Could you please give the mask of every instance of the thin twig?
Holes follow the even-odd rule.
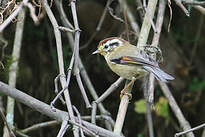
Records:
[[[116,88],[118,88],[121,83],[122,81],[123,83],[124,78],[121,77],[116,81],[102,94],[95,102],[98,104],[106,99],[108,95],[109,96]]]
[[[149,131],[149,135],[150,137],[154,137],[153,123],[152,121],[151,106],[153,102],[149,102],[148,99],[150,95],[149,91],[150,92],[153,92],[154,94],[154,86],[153,84],[155,83],[150,83],[153,76],[151,74],[146,77],[144,78],[147,79],[148,79],[148,81],[144,81],[144,87],[143,91],[144,93],[144,97],[146,101],[146,115],[148,126]],[[154,82],[154,78],[153,81],[151,82]]]
[[[66,82],[67,88],[69,86],[70,82],[71,75],[74,63],[75,55],[74,53],[76,52],[73,52],[72,56],[69,67],[67,70],[68,71],[67,74],[67,78]]]
[[[119,2],[121,6],[123,9],[123,11],[125,11],[127,15],[127,16],[132,28],[137,36],[139,36],[140,29],[139,26],[135,20],[135,18],[128,6],[125,0],[119,0]]]
[[[183,5],[181,0],[174,0],[175,2],[182,10],[186,15],[186,16],[190,16],[189,12],[184,5]]]
[[[76,31],[69,28],[61,26],[60,26],[57,28],[61,30],[62,31],[63,31],[67,32],[65,31],[70,32],[72,33]]]
[[[205,6],[205,1],[201,1],[193,0],[182,0],[182,4],[183,3],[187,5],[198,5]]]
[[[81,116],[79,112],[75,106],[73,106],[73,110],[74,110],[76,114],[80,125],[82,125],[82,120]],[[85,137],[84,133],[83,132],[82,128],[80,128],[80,131],[81,137]]]
[[[79,73],[76,75],[77,82],[78,84],[82,95],[85,103],[86,104],[86,108],[91,108],[91,105],[88,98],[85,90],[80,76]]]
[[[153,1],[149,0],[148,2],[147,11],[145,14],[144,20],[141,28],[139,38],[138,40],[137,47],[142,48],[146,45],[150,30],[151,26],[150,19],[153,19],[156,7],[158,0]]]
[[[159,43],[159,40],[161,32],[163,22],[165,11],[166,5],[166,1],[162,0],[160,0],[159,2],[158,15],[157,13],[156,29],[157,33],[154,33],[154,35],[152,41],[152,46],[153,46],[157,47]],[[153,74],[151,73],[148,78],[148,84],[149,82],[148,86],[147,91],[148,89],[148,95],[146,99],[148,102],[152,104],[154,99],[154,79],[155,79]]]
[[[61,17],[60,15],[61,20],[64,20],[68,28],[72,29],[73,31],[74,29],[74,28],[72,24],[71,24],[67,18],[65,13],[63,9],[63,7],[62,0],[58,0],[60,1],[53,1],[57,3],[57,5],[56,3],[57,7],[61,14],[60,13]]]
[[[187,5],[198,5],[205,6],[205,1],[201,1],[191,0],[182,0],[182,4],[183,3]]]
[[[0,32],[2,32],[6,26],[8,26],[12,21],[18,14],[22,9],[25,2],[26,3],[29,1],[27,0],[23,0],[21,3],[11,15],[0,25]]]
[[[54,30],[54,32],[56,40],[57,51],[59,67],[60,74],[66,75],[65,74],[64,67],[63,52],[62,47],[61,34],[58,28],[57,27],[58,25],[56,20],[47,2],[47,0],[43,0],[43,2],[42,3],[53,26]],[[72,107],[72,106],[69,93],[67,88],[66,90],[65,88],[64,94],[65,98],[68,111],[70,119],[72,120],[70,121],[75,121],[73,112]],[[63,90],[66,86],[66,79],[63,77],[60,78],[61,83]],[[74,126],[73,131],[74,137],[79,137],[78,129]]]
[[[158,0],[154,1],[149,0],[148,2],[148,6],[146,8],[146,1],[143,1],[143,4],[146,12],[145,15],[141,29],[137,45],[137,47],[142,48],[146,45],[148,38],[151,26],[153,26],[153,30],[155,27],[151,24],[153,23],[152,20],[154,16]],[[150,76],[148,76],[148,81],[146,81],[144,90],[144,94],[146,102],[146,111],[147,111],[146,115],[149,129],[149,133],[150,137],[154,137],[153,126],[151,111],[151,107],[150,103],[149,102],[152,102],[153,101],[154,87],[154,79],[153,74],[150,74]],[[155,34],[158,32],[157,27],[155,30],[156,33]],[[148,99],[149,101],[148,103]]]
[[[95,100],[99,99],[98,98],[98,96],[90,79],[88,75],[80,58],[79,56],[79,65],[80,73],[90,93],[94,99]],[[74,44],[73,46],[74,41],[73,36],[71,33],[66,33],[68,39],[70,44],[69,44],[71,47],[71,49],[74,49]],[[109,115],[110,114],[104,107],[102,103],[99,103],[98,106],[101,114]],[[64,12],[62,6],[62,1],[60,1],[60,3],[57,1],[53,1],[56,2],[57,9],[59,10],[60,14],[63,14]],[[61,18],[62,22],[64,26],[69,27],[68,23],[69,24],[70,23],[65,15],[64,18]],[[111,127],[110,126],[108,127],[109,124],[106,120],[105,123],[107,128]]]
[[[22,46],[23,33],[24,27],[25,15],[25,11],[24,9],[19,12],[18,19],[19,21],[17,22],[15,36],[13,48],[12,55],[12,59],[13,59],[11,64],[9,68],[9,80],[8,82],[11,87],[15,87],[16,86],[16,82],[18,70],[18,66],[20,55],[21,48]],[[14,112],[15,100],[12,98],[8,97],[7,103],[6,116],[7,121],[10,127],[12,127],[14,123]],[[4,132],[3,137],[6,137],[7,135],[7,130],[4,130]]]
[[[180,125],[183,129],[183,130],[187,131],[185,130],[190,130],[191,128],[190,124],[189,123],[185,118],[182,113],[174,98],[171,93],[171,92],[166,84],[166,83],[159,82],[161,89],[164,94],[168,100],[170,106],[172,110],[175,114],[175,115],[178,120]],[[187,132],[187,137],[194,137],[194,136],[193,132],[189,132],[188,134]]]
[[[21,91],[11,87],[4,83],[0,81],[0,94],[6,95],[11,97],[15,99],[16,101],[20,102],[45,115],[52,118],[57,120],[61,122],[69,119],[68,113],[64,111],[62,111],[58,109],[56,109],[56,112],[53,112],[49,105],[44,103]],[[94,132],[103,137],[122,137],[113,133],[98,126],[92,124],[83,120],[82,119],[82,124],[88,129]],[[76,121],[77,123],[78,121],[78,119],[74,117],[73,117]],[[71,120],[68,121],[71,122]]]
[[[189,130],[181,132],[175,134],[175,137],[177,137],[188,133],[199,129],[205,127],[205,123],[203,124],[202,124]]]
[[[62,92],[59,92],[58,87],[58,81],[61,79],[59,78],[63,76],[64,77],[66,76],[61,74],[60,74],[54,79],[55,91],[55,92],[57,95],[54,99],[51,104],[54,105],[57,99],[60,98],[60,99],[63,105],[64,103],[65,105],[65,102],[62,96],[61,95],[65,89],[66,88],[62,89]]]
[[[98,103],[94,102],[93,101],[92,106],[91,119],[91,123],[94,124],[96,124],[96,116],[97,108],[97,104]]]
[[[36,25],[40,24],[39,23],[39,20],[37,16],[36,17],[35,9],[32,4],[28,2],[29,3],[24,3],[24,5],[28,7],[30,12],[30,15]]]
[[[33,125],[29,127],[22,130],[20,130],[20,132],[25,133],[26,133],[37,130],[42,128],[56,125],[60,123],[59,121],[53,120],[54,121],[49,121],[36,124]]]
[[[198,6],[192,6],[199,11],[204,15],[205,15],[205,8],[201,6],[197,5]]]
[[[94,132],[83,126],[81,122],[81,124],[70,121],[68,122],[71,123],[71,124],[76,126],[82,129],[88,133],[92,136],[96,137],[100,137],[97,135],[99,133],[95,132]],[[79,121],[78,120],[78,122],[79,122]]]
[[[69,121],[63,121],[61,125],[60,131],[58,133],[57,137],[63,137],[63,136],[68,128],[69,127],[68,122]]]
[[[112,2],[114,0],[107,0],[107,2],[103,12],[100,19],[96,28],[96,31],[92,34],[90,38],[87,42],[87,43],[80,47],[80,51],[81,50],[85,49],[89,44],[90,46],[90,44],[93,40],[94,38],[98,33],[101,29],[103,23],[105,19],[107,11],[109,6]]]
[[[168,32],[170,32],[171,23],[172,19],[172,11],[171,4],[171,0],[167,0],[168,2],[168,4],[170,15],[168,26]]]
[[[79,87],[84,100],[86,105],[86,108],[91,108],[91,105],[89,101],[83,85],[82,82],[80,75],[79,64],[79,47],[80,35],[80,31],[81,31],[79,27],[77,15],[76,8],[76,0],[71,0],[70,5],[71,5],[71,9],[74,23],[75,30],[75,34],[74,49],[75,47],[74,51],[75,59],[74,70],[74,74],[76,77],[77,82]]]
[[[0,108],[0,115],[3,120],[5,127],[8,131],[8,133],[9,137],[17,137],[15,135],[8,124],[6,120],[6,118],[2,110]]]
[[[145,6],[145,11],[148,15],[148,17],[150,21],[152,27],[155,33],[157,32],[156,29],[155,25],[154,24],[153,20],[149,14],[149,9],[148,11],[146,7]]]

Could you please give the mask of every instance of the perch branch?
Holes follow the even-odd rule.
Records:
[[[124,94],[121,99],[120,105],[119,107],[117,116],[116,121],[114,128],[114,133],[118,134],[119,135],[121,134],[122,128],[124,123],[125,117],[127,110],[129,102],[129,96],[126,94]],[[135,84],[133,82],[128,88],[127,92],[128,94],[131,93],[133,85]],[[127,80],[125,86],[126,87],[129,83],[131,81]]]

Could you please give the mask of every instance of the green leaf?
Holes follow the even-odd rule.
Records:
[[[144,99],[140,99],[140,100],[135,102],[135,111],[138,113],[142,114],[146,113],[146,104]]]
[[[139,137],[143,137],[141,133],[140,133],[136,136]]]
[[[155,111],[157,114],[158,115],[163,117],[169,119],[169,111],[168,100],[166,98],[162,97],[160,97],[158,102],[155,104],[155,109],[156,107]]]
[[[189,86],[189,90],[192,91],[197,91],[205,89],[205,80],[200,80],[196,77],[194,77],[190,85]]]

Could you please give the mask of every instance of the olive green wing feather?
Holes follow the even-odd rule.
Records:
[[[165,72],[159,68],[158,63],[156,61],[149,57],[145,58],[132,57],[128,56],[123,56],[118,58],[112,59],[110,60],[112,63],[124,65],[137,66],[135,65],[142,66],[142,68],[149,72],[154,74],[157,79],[164,82],[167,82],[167,80],[172,80],[175,78]]]

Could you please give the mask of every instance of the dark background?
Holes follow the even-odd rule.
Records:
[[[170,13],[167,5],[164,22],[160,39],[160,47],[162,50],[164,61],[161,65],[162,68],[174,76],[176,79],[168,84],[173,94],[185,117],[190,123],[192,127],[204,123],[205,119],[205,108],[203,105],[205,102],[205,62],[204,64],[205,56],[204,52],[205,36],[204,15],[195,9],[189,7],[191,16],[187,17],[179,7],[177,7],[173,1],[172,5],[173,17],[171,24],[170,33],[167,32]],[[55,39],[52,26],[46,15],[41,21],[39,25],[34,25],[27,10],[27,16],[25,22],[24,34],[22,43],[22,47],[16,88],[26,92],[28,94],[48,104],[55,98],[54,87],[54,79],[58,74],[58,70],[56,48]],[[81,31],[80,40],[80,56],[94,86],[98,95],[101,95],[111,84],[117,80],[118,76],[111,71],[106,64],[102,56],[90,55],[96,48],[99,41],[105,38],[113,36],[121,36],[126,39],[125,34],[125,24],[115,20],[108,12],[101,29],[88,46],[84,46],[88,41],[96,28],[105,6],[106,0],[82,0],[77,2],[79,23]],[[135,84],[132,92],[133,97],[130,102],[124,124],[123,132],[126,137],[144,137],[148,136],[148,129],[146,119],[144,113],[140,114],[135,112],[135,102],[143,98],[142,85],[142,81],[138,80]],[[153,110],[153,125],[156,137],[167,137],[174,136],[175,133],[181,131],[180,127],[176,118],[168,106],[169,117],[162,117]],[[23,129],[34,124],[49,120],[49,118],[17,102],[15,109],[15,124],[18,129]],[[0,58],[6,68],[0,68],[0,80],[7,83],[8,79],[8,68],[10,64],[12,50],[15,31],[15,22],[9,25],[3,33],[5,38],[9,43],[5,50],[5,55]],[[89,115],[91,111],[86,108],[74,76],[72,74],[71,83],[69,88],[72,102],[78,109],[82,115]],[[111,117],[115,120],[117,113],[120,100],[119,95],[124,83],[119,88],[108,97],[103,103],[106,109],[111,113]],[[28,134],[33,137],[37,136],[42,137],[55,137],[61,126],[46,127]],[[65,69],[68,67],[72,53],[64,32],[62,32],[63,40],[63,46]],[[128,3],[132,12],[135,16],[137,22],[141,25],[141,21],[139,17],[139,13],[136,9],[136,5],[134,0],[129,0]],[[155,94],[155,102],[156,104],[163,95],[156,81]],[[64,1],[64,9],[68,18],[72,23],[72,18],[68,1]],[[130,42],[136,45],[137,39],[128,23]],[[62,25],[54,3],[51,10],[54,12],[59,24]],[[58,101],[55,106],[65,111],[67,109]],[[111,5],[114,9],[120,4],[115,0]],[[201,136],[203,129],[194,132],[197,137]],[[4,107],[6,107],[6,96],[2,96]],[[94,101],[93,100],[85,85],[90,101]],[[71,130],[64,136],[72,136]],[[0,126],[0,135],[2,135],[2,126]],[[0,125],[3,125],[2,119],[0,119]],[[196,52],[192,52],[196,47]],[[122,14],[118,15],[123,18]]]

